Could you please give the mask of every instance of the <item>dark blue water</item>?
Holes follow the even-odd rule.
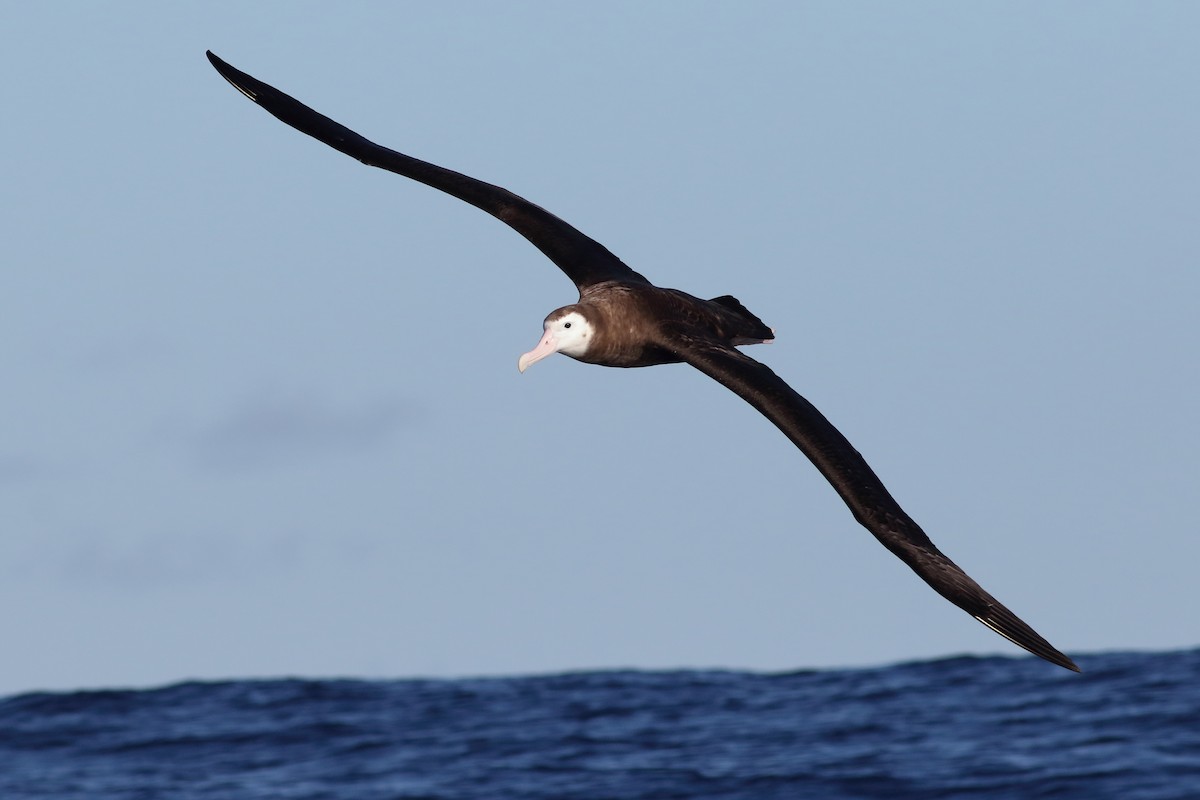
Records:
[[[1032,659],[953,659],[872,669],[808,671],[780,674],[709,671],[603,672],[517,678],[395,681],[289,680],[188,683],[158,689],[25,694],[0,700],[0,799],[108,800],[282,798],[337,800],[584,798],[654,798],[1075,798],[1102,799],[1200,798],[1200,649],[1186,652],[1100,655],[1078,659],[1085,672],[1079,676]]]

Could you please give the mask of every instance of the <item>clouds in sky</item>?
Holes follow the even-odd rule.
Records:
[[[781,332],[777,345],[751,350],[831,417],[942,548],[1064,650],[1194,645],[1193,610],[1177,600],[1194,590],[1197,372],[1195,186],[1200,185],[1193,7],[942,4],[935,15],[906,6],[775,3],[676,8],[666,4],[510,4],[467,14],[445,3],[297,14],[270,0],[227,11],[161,3],[154,12],[14,4],[5,86],[7,168],[0,212],[7,267],[0,273],[0,594],[5,659],[0,691],[253,674],[476,673],[621,665],[792,668],[1011,649],[925,588],[861,529],[801,454],[738,398],[686,367],[623,372],[558,361],[519,378],[514,357],[532,344],[544,313],[573,299],[567,280],[520,236],[456,199],[348,159],[258,110],[211,70],[205,48],[385,145],[510,188],[579,227],[656,281],[707,297],[732,293]]]
[[[22,483],[33,480],[47,473],[49,466],[36,458],[25,454],[0,452],[0,486]]]
[[[412,410],[398,399],[388,398],[351,405],[338,405],[310,395],[269,393],[252,398],[231,409],[223,416],[198,427],[184,436],[183,441],[195,463],[207,469],[228,470],[263,468],[296,461],[368,450],[385,444],[405,422],[414,418]]]

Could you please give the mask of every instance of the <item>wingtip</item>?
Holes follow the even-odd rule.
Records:
[[[1071,658],[1060,652],[1055,651],[1059,657],[1059,659],[1052,662],[1058,665],[1077,673],[1082,673],[1081,669]]]
[[[972,615],[980,622],[995,632],[1031,653],[1049,662],[1077,673],[1083,672],[1073,660],[1055,648],[1026,624],[1002,606],[996,605],[988,615]]]
[[[258,91],[251,86],[258,83],[255,79],[238,70],[218,57],[210,50],[206,50],[206,55],[211,64],[221,76],[227,80],[231,85],[249,99],[257,103],[259,100]]]

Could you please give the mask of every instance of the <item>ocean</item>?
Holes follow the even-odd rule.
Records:
[[[1081,676],[1031,658],[957,658],[864,669],[810,670],[770,674],[734,671],[598,671],[538,676],[441,680],[336,680],[290,679],[184,683],[153,689],[31,693],[0,699],[0,799],[171,800],[288,798],[298,800],[567,800],[705,798],[771,800],[778,798],[1074,798],[1128,800],[1200,798],[1200,653],[1196,651],[1098,654],[1079,658]]]

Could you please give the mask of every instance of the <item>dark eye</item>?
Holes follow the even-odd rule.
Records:
[[[572,323],[568,322],[567,321],[564,325],[564,329],[566,329],[570,328]]]

